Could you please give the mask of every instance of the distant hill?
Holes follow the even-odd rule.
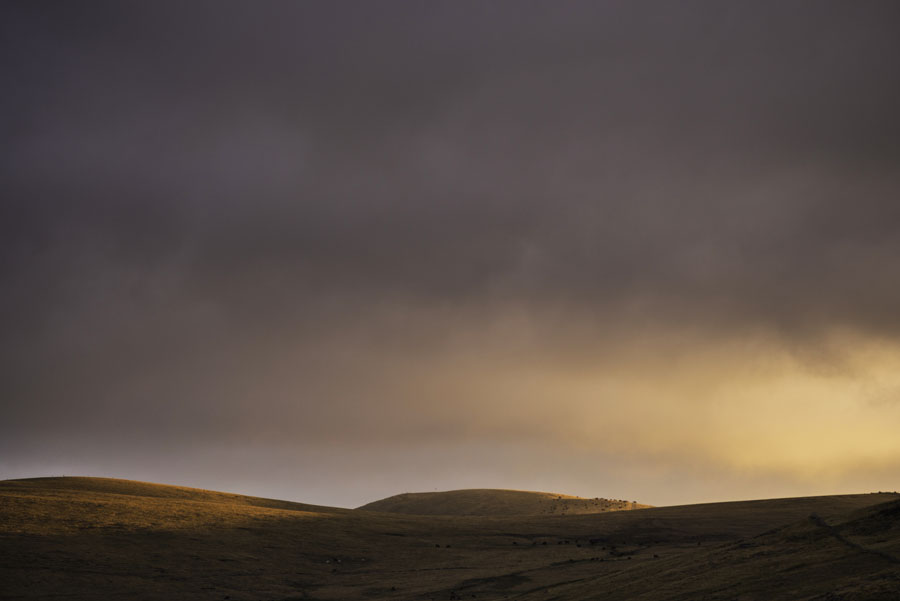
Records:
[[[630,501],[599,498],[586,498],[556,493],[493,489],[466,489],[442,492],[420,493],[403,493],[361,506],[360,510],[417,515],[489,516],[515,515],[579,515],[647,508],[651,506]]]

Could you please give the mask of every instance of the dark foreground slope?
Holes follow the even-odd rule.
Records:
[[[0,599],[234,599],[238,600],[413,599],[686,599],[900,599],[900,494],[873,494],[726,503],[565,516],[419,516],[336,509],[126,481],[66,478],[0,482]]]
[[[631,501],[600,498],[585,498],[555,493],[493,489],[467,489],[442,492],[420,493],[404,493],[367,504],[359,508],[363,510],[416,515],[491,515],[502,516],[525,515],[570,515],[639,509],[651,507]]]

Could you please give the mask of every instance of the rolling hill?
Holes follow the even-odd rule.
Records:
[[[571,515],[417,515],[331,508],[194,489],[108,479],[54,478],[0,482],[0,599],[98,599],[300,601],[349,599],[444,600],[475,599],[571,600],[590,599],[688,599],[895,600],[900,597],[900,494],[884,493],[720,503]]]
[[[631,501],[596,498],[592,499],[554,493],[492,489],[466,489],[453,491],[424,493],[404,493],[364,505],[358,508],[362,510],[418,515],[572,515],[637,509],[651,507]]]

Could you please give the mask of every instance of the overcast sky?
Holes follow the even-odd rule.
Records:
[[[4,2],[0,16],[0,288],[0,404],[0,478],[68,474],[149,480],[351,507],[394,493],[476,487],[534,489],[662,504],[898,489],[900,475],[900,5],[892,1],[554,2]]]

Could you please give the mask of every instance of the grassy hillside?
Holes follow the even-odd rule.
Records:
[[[401,599],[405,600],[498,599],[818,599],[900,599],[900,495],[886,493],[696,505],[576,515],[424,516],[335,509],[184,488],[105,479],[58,478],[0,482],[0,599],[207,599],[260,600]]]
[[[591,499],[554,493],[491,489],[469,489],[432,493],[405,493],[370,503],[359,508],[363,510],[419,515],[571,515],[636,509],[650,507],[632,501],[597,498]]]

